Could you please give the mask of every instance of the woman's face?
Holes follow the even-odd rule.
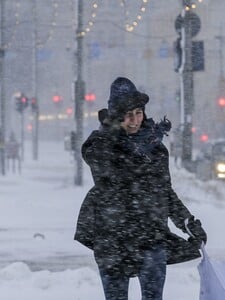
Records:
[[[124,120],[125,121],[121,122],[121,127],[125,129],[125,131],[129,134],[135,133],[140,129],[144,116],[143,110],[140,108],[136,108],[136,109],[129,111],[125,114]]]

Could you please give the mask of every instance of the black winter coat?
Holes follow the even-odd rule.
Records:
[[[125,273],[131,276],[136,274],[142,261],[142,254],[145,249],[152,249],[156,245],[161,244],[167,248],[167,263],[176,263],[200,257],[199,251],[186,240],[171,233],[168,227],[168,217],[172,220],[177,227],[184,231],[184,220],[192,216],[189,211],[180,200],[172,188],[168,163],[168,151],[161,141],[162,137],[158,135],[154,121],[151,121],[136,134],[128,135],[122,130],[111,130],[111,128],[102,128],[93,132],[82,146],[82,154],[85,161],[90,166],[95,185],[88,193],[82,205],[79,216],[75,235],[75,239],[94,251],[95,258],[98,265],[112,273]]]

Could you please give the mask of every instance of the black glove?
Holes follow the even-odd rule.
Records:
[[[104,123],[108,118],[108,110],[105,108],[98,111],[98,117],[99,121],[103,126],[104,124]]]
[[[161,119],[160,123],[157,123],[156,126],[156,133],[157,137],[161,139],[162,141],[163,135],[164,135],[168,136],[168,132],[171,130],[172,126],[171,122],[166,118],[166,117],[165,115],[163,119]]]
[[[121,130],[120,122],[116,119],[111,119],[108,114],[108,109],[104,109],[106,108],[99,110],[98,115],[99,122],[101,123],[101,128],[104,132],[109,134],[111,137],[111,139],[117,139],[120,134]]]
[[[189,241],[196,245],[200,248],[202,243],[203,241],[205,245],[207,241],[207,235],[203,228],[202,228],[200,220],[198,219],[195,220],[193,216],[191,218],[190,217],[186,226],[187,233],[191,234],[192,235],[189,239]]]

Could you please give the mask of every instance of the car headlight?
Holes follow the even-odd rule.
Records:
[[[216,166],[217,171],[223,173],[225,173],[225,163],[218,163]]]

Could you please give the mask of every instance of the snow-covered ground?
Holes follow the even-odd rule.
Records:
[[[80,206],[86,193],[93,183],[88,168],[85,167],[84,187],[73,186],[74,169],[72,159],[68,153],[64,151],[62,142],[55,143],[51,142],[42,142],[40,146],[40,158],[38,162],[34,162],[30,158],[31,149],[29,144],[26,145],[25,151],[26,160],[23,165],[22,175],[9,173],[4,177],[0,177],[0,293],[2,300],[59,300],[63,299],[72,300],[104,300],[101,283],[91,251],[73,240],[76,221]],[[195,216],[200,218],[208,234],[208,241],[206,249],[210,257],[214,259],[225,260],[225,237],[223,230],[225,223],[225,182],[217,182],[213,181],[205,183],[196,180],[194,176],[182,170],[177,170],[171,160],[171,174],[174,188],[180,197]],[[164,300],[174,299],[179,300],[199,300],[199,276],[197,268],[201,258],[194,261],[167,267],[167,277],[164,292]],[[139,285],[137,279],[132,279],[130,283],[130,300],[141,300]]]

